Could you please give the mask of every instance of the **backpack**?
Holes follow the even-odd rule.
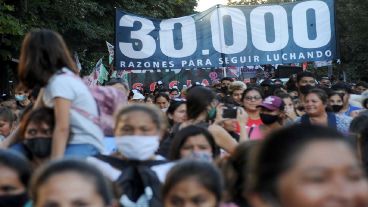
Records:
[[[114,87],[110,86],[90,86],[86,85],[94,98],[95,99],[98,111],[98,117],[81,108],[76,107],[72,106],[72,110],[73,109],[88,119],[92,121],[101,128],[105,136],[113,136],[114,118],[114,112],[121,106],[127,104],[127,95],[121,91]],[[65,75],[70,76],[76,78],[85,83],[79,76],[73,74],[61,73],[59,75]]]
[[[108,163],[117,169],[122,171],[122,173],[119,177],[115,183],[121,191],[119,202],[122,207],[162,207],[161,196],[160,197],[161,187],[161,183],[158,178],[155,172],[150,168],[153,166],[167,163],[167,161],[161,160],[143,161],[123,160],[109,156],[103,155],[97,155],[96,158],[103,161]]]

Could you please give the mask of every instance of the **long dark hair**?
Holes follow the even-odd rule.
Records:
[[[60,175],[64,173],[68,173],[70,172],[75,173],[87,179],[92,183],[95,188],[96,192],[102,199],[105,205],[111,205],[113,201],[113,195],[111,183],[109,183],[100,170],[91,165],[86,162],[79,160],[65,159],[51,162],[37,170],[35,174],[32,178],[30,191],[35,207],[37,203],[39,198],[39,188],[43,185],[52,177],[56,175]]]
[[[169,118],[168,114],[173,115],[178,108],[183,104],[186,104],[186,101],[178,101],[172,100],[170,103],[170,104],[166,112],[166,114],[168,118],[169,125],[172,126],[174,125],[174,123],[173,119]]]
[[[247,93],[249,93],[251,91],[257,91],[260,95],[262,98],[262,99],[266,98],[264,97],[264,93],[262,89],[258,87],[253,87],[255,86],[251,87],[250,87],[245,90],[242,95],[241,101],[244,101],[244,99]]]
[[[211,90],[205,87],[201,86],[194,86],[189,89],[186,97],[187,99],[187,115],[188,119],[194,119],[201,115],[201,113],[202,113],[207,110],[207,108],[212,102],[216,97],[215,93]]]
[[[362,162],[365,169],[365,172],[368,173],[368,116],[364,115],[360,115],[356,117],[352,120],[352,121],[349,128],[349,132],[351,133],[352,137],[355,141],[357,150],[358,151],[358,155]]]
[[[167,176],[164,184],[162,188],[162,199],[165,200],[170,192],[177,184],[190,178],[195,178],[196,182],[207,190],[215,196],[216,200],[216,207],[221,200],[222,188],[222,178],[220,173],[218,169],[213,165],[209,162],[194,160],[184,160],[175,165],[170,171]]]
[[[231,154],[230,156],[219,159],[216,163],[222,173],[224,180],[224,186],[225,192],[224,201],[229,202],[235,202],[239,206],[248,206],[246,200],[245,195],[247,182],[249,163],[249,158],[251,151],[255,148],[259,141],[251,141],[249,142],[244,142],[239,144],[236,148]]]
[[[313,125],[292,125],[294,126],[284,128],[266,137],[262,143],[251,153],[249,177],[248,182],[248,187],[247,189],[249,193],[258,193],[264,200],[271,202],[279,202],[278,191],[278,182],[281,176],[294,165],[297,161],[296,159],[305,148],[312,143],[320,141],[340,142],[344,143],[353,150],[351,143],[338,132],[333,129],[325,127]]]
[[[29,112],[24,115],[20,123],[19,128],[19,134],[23,140],[26,133],[26,129],[30,122],[31,123],[32,122],[36,124],[40,124],[44,123],[48,125],[49,126],[51,131],[53,131],[55,124],[55,120],[54,111],[52,108],[43,107],[36,109]]]
[[[18,71],[18,75],[22,85],[28,88],[32,88],[36,86],[45,86],[52,75],[64,67],[66,67],[77,74],[78,72],[76,65],[61,35],[51,30],[45,29],[35,29],[28,33],[23,40],[19,62]]]

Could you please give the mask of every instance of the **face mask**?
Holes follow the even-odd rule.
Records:
[[[119,152],[125,157],[131,160],[141,160],[139,161],[147,160],[154,155],[157,150],[159,146],[159,137],[157,136],[138,136],[132,135],[130,136],[126,136],[116,137],[116,144],[118,152]]]
[[[279,119],[278,115],[272,115],[260,113],[260,117],[262,121],[265,125],[270,125],[274,123]]]
[[[26,98],[26,96],[24,95],[15,95],[15,100],[18,101],[24,101]]]
[[[178,95],[174,95],[173,98],[176,99],[174,98],[179,98],[180,96],[180,94],[176,94]]]
[[[216,112],[217,114],[216,108],[212,107],[214,108],[212,108],[208,111],[207,118],[209,120],[214,120],[216,117]]]
[[[299,89],[301,93],[305,95],[306,94],[312,89],[315,88],[311,85],[306,85],[304,86],[300,86]]]
[[[185,158],[198,160],[202,161],[206,161],[211,162],[213,161],[212,154],[207,152],[193,152],[187,157]]]
[[[331,105],[331,107],[334,113],[338,113],[343,107],[343,105]]]
[[[35,157],[41,158],[45,158],[50,156],[51,154],[51,148],[52,138],[50,137],[46,137],[48,138],[37,138],[29,139],[25,140],[24,144],[31,152]]]
[[[14,195],[10,195],[0,196],[0,207],[23,207],[26,202],[28,201],[28,197],[26,193],[20,193],[22,194]]]
[[[222,86],[221,88],[222,92],[226,93],[228,91],[228,87],[226,86]]]

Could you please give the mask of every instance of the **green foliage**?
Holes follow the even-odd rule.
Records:
[[[128,12],[135,13],[151,17],[160,18],[167,18],[188,15],[194,13],[194,8],[197,4],[197,0],[91,0],[20,0],[16,1],[12,0],[0,0],[0,37],[1,45],[7,45],[10,47],[1,47],[0,54],[0,62],[13,58],[18,58],[21,41],[25,33],[29,31],[33,28],[45,28],[52,29],[58,32],[63,36],[71,50],[77,52],[84,68],[92,69],[100,57],[108,55],[105,40],[113,43],[114,37],[114,30],[115,8],[120,8]],[[89,71],[84,71],[84,73],[89,73]]]
[[[13,42],[13,40],[19,42],[19,38],[12,39],[13,36],[19,36],[23,34],[24,32],[24,28],[23,26],[17,18],[12,15],[16,12],[15,11],[14,5],[11,5],[6,3],[2,0],[0,0],[0,46],[1,44],[0,51],[0,59],[6,60],[10,60],[12,56],[12,52],[15,48],[12,48]]]
[[[342,64],[340,67],[341,69],[346,71],[348,75],[351,79],[363,79],[368,80],[368,34],[367,26],[368,24],[368,2],[364,1],[354,0],[336,0],[337,24],[337,28],[339,35],[341,54]]]

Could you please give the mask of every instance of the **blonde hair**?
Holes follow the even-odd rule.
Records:
[[[230,94],[231,93],[232,93],[237,90],[243,90],[243,91],[247,89],[247,87],[245,83],[241,81],[235,81],[231,83],[229,87]]]

